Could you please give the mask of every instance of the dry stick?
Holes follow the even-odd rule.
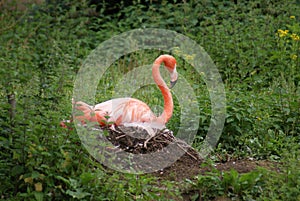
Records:
[[[119,139],[127,136],[128,135],[124,134],[116,137],[115,138],[117,141]]]
[[[197,158],[183,148],[179,143],[181,141],[175,140],[177,141],[176,145],[180,148],[186,153],[193,158],[193,159],[198,160]],[[156,142],[166,142],[170,143],[173,142],[168,139],[167,139],[164,141],[157,140]],[[160,135],[158,135],[156,136],[155,137],[153,140],[157,137]],[[162,134],[164,133],[159,133]],[[168,136],[170,136],[169,134]],[[173,139],[172,137],[171,139]]]
[[[180,148],[190,156],[196,160],[198,160],[196,157],[191,154],[186,150],[177,142],[176,145]]]

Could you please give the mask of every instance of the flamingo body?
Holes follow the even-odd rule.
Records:
[[[143,123],[164,127],[167,122],[171,118],[173,110],[173,101],[172,96],[170,90],[160,75],[159,68],[161,63],[164,63],[167,70],[169,71],[171,79],[171,87],[175,84],[178,77],[176,70],[176,62],[175,58],[169,55],[162,55],[156,59],[153,65],[152,72],[153,79],[160,89],[162,93],[164,100],[164,110],[162,114],[157,117],[151,110],[149,106],[145,103],[137,99],[133,98],[118,98],[106,101],[98,104],[94,106],[91,106],[81,101],[73,103],[76,110],[82,114],[75,115],[75,118],[83,123],[90,122],[96,122],[103,126],[107,123],[104,122],[114,122],[116,126],[135,123],[138,124]]]
[[[82,121],[97,122],[104,126],[105,121],[113,122],[118,125],[125,123],[129,123],[138,122],[142,123],[145,122],[149,122],[157,120],[157,117],[153,113],[147,104],[137,99],[133,98],[118,98],[103,102],[94,106],[91,106],[81,101],[77,102],[75,108],[84,114],[76,116],[76,119]],[[108,119],[105,117],[109,117]]]

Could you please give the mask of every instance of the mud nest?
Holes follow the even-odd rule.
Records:
[[[108,148],[116,153],[122,152],[121,151],[135,155],[141,155],[139,154],[148,155],[154,153],[159,155],[156,162],[160,162],[168,160],[174,161],[171,164],[161,169],[155,171],[153,174],[163,177],[167,177],[171,175],[177,178],[175,179],[185,178],[198,173],[199,167],[202,161],[197,151],[192,148],[192,147],[182,140],[175,137],[172,131],[166,128],[161,130],[157,129],[153,129],[155,135],[150,135],[148,131],[143,128],[139,127],[133,127],[115,126],[112,128],[109,127],[100,129],[104,130],[105,135],[99,135],[97,139],[102,141],[104,137],[113,145],[113,147]],[[149,163],[145,162],[138,168],[142,169],[146,169],[153,164],[153,160],[150,159]]]
[[[166,147],[172,143],[174,143],[180,148],[185,151],[187,155],[196,160],[200,159],[199,158],[198,153],[191,147],[183,141],[175,137],[174,136],[172,131],[166,128],[161,130],[153,129],[155,135],[153,136],[149,135],[148,131],[142,128],[138,127],[130,127],[118,126],[113,128],[115,129],[105,128],[109,134],[107,138],[114,146],[118,147],[123,150],[135,154],[144,154],[156,152],[161,151]]]

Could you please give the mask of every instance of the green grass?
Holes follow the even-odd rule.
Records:
[[[194,192],[193,200],[202,199],[206,200],[222,197],[238,200],[300,200],[299,142],[300,122],[300,41],[295,37],[300,35],[299,1],[287,2],[272,0],[240,2],[236,4],[232,1],[195,1],[171,3],[164,1],[160,3],[150,3],[148,7],[138,2],[131,6],[123,8],[116,14],[104,15],[104,9],[97,16],[89,15],[91,8],[83,1],[77,3],[65,0],[61,3],[44,4],[32,6],[27,12],[0,8],[0,103],[1,107],[0,120],[0,199],[7,200],[166,200],[180,197],[183,191]],[[90,52],[102,42],[122,32],[141,27],[165,28],[179,32],[193,39],[206,50],[218,68],[225,85],[227,100],[227,109],[225,126],[219,143],[210,157],[211,162],[226,161],[227,157],[244,159],[249,158],[279,161],[280,172],[261,169],[241,175],[234,170],[222,173],[214,170],[206,175],[198,175],[194,181],[183,181],[179,184],[171,181],[158,182],[148,175],[138,176],[113,172],[104,168],[92,158],[82,145],[75,131],[66,130],[59,127],[59,121],[70,118],[73,86],[78,70]],[[95,101],[100,102],[114,97],[117,83],[123,75],[138,66],[151,64],[161,51],[149,50],[132,53],[121,58],[111,65],[99,83]],[[205,83],[183,59],[177,57],[179,73],[188,80],[196,95],[199,104],[200,116],[199,129],[193,145],[198,150],[208,130],[211,114],[211,104]],[[144,101],[152,107],[155,112],[160,113],[163,102],[159,90],[150,84],[134,92],[133,96]],[[167,126],[176,132],[180,119],[180,107],[175,97],[175,114]]]

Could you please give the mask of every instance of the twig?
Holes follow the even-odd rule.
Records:
[[[196,157],[191,154],[186,150],[177,142],[176,145],[184,151],[186,152],[184,153],[186,153],[190,156],[196,160],[198,160]]]
[[[114,138],[117,140],[121,138],[126,137],[126,134],[121,135]]]

